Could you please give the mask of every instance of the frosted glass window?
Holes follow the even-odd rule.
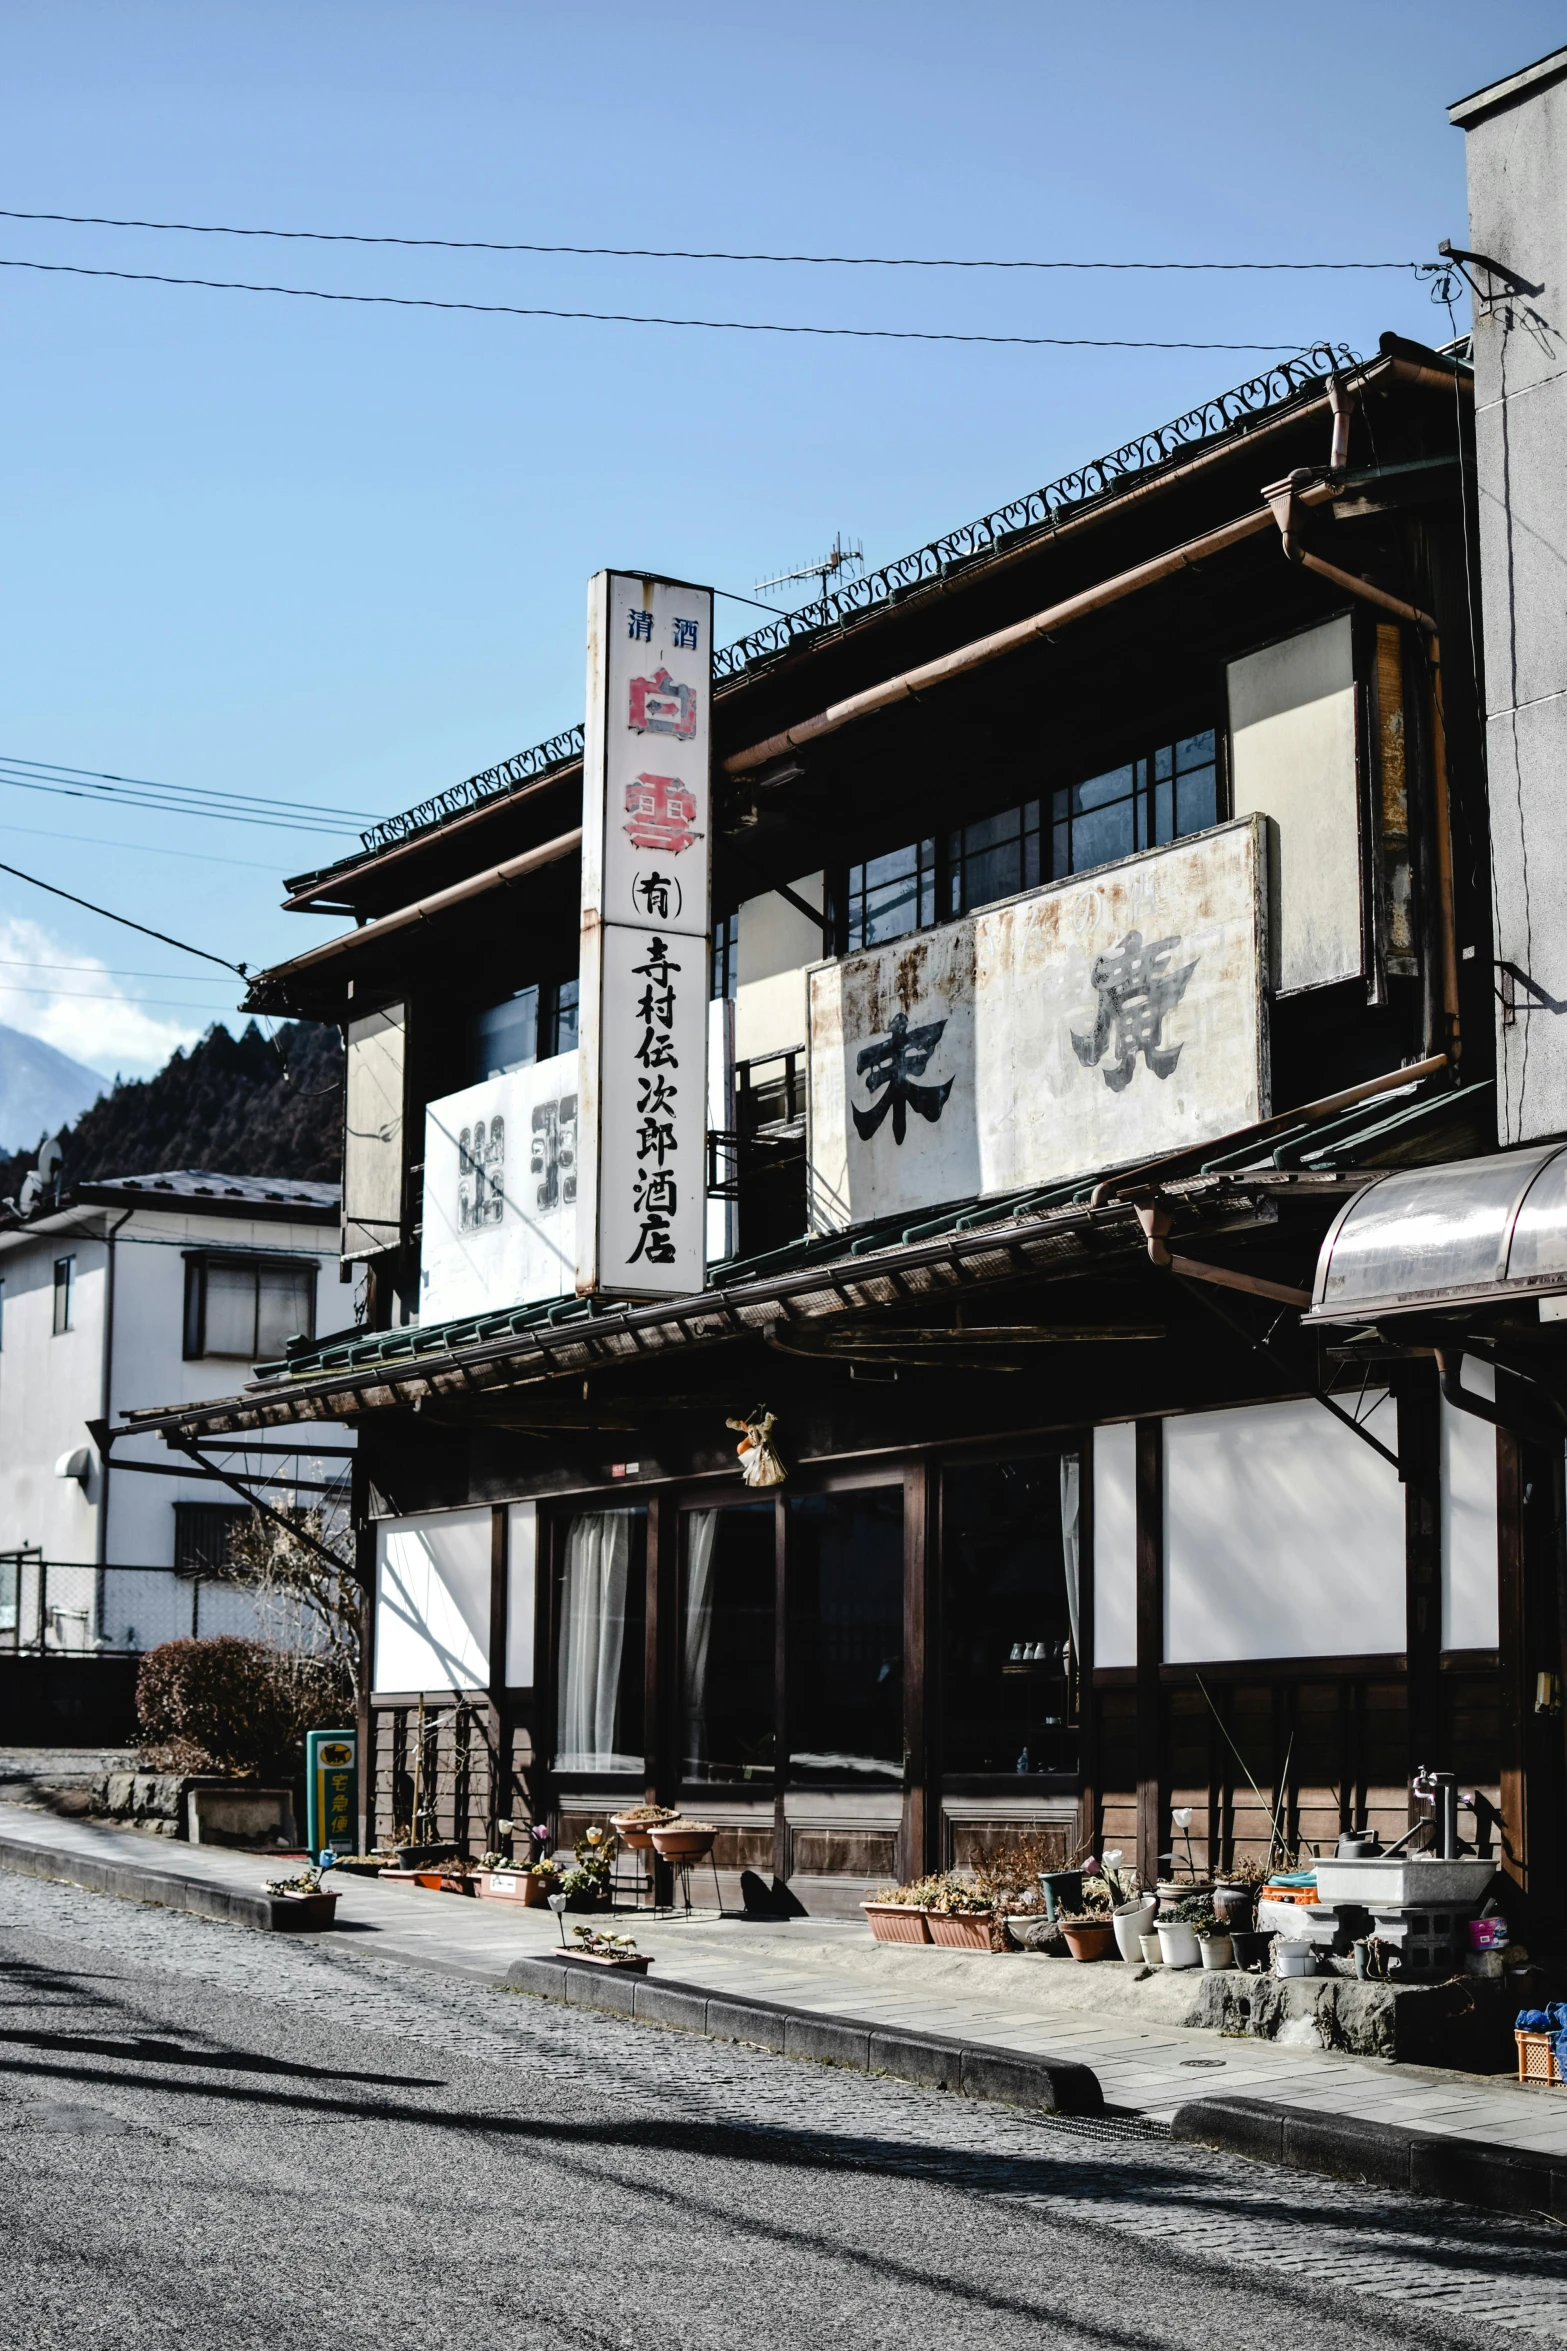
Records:
[[[537,1535],[537,1505],[531,1501],[511,1505],[508,1511],[508,1565],[505,1678],[509,1687],[532,1687],[534,1680]]]
[[[491,1512],[480,1509],[382,1523],[377,1530],[377,1561],[374,1689],[379,1692],[483,1688],[488,1683],[491,1562]]]
[[[1096,1429],[1093,1439],[1093,1491],[1094,1665],[1102,1667],[1128,1667],[1136,1664],[1136,1425],[1128,1423]]]
[[[256,1328],[256,1271],[252,1263],[213,1263],[206,1268],[205,1353],[254,1359]]]
[[[1441,1409],[1442,1648],[1447,1649],[1494,1649],[1499,1641],[1498,1554],[1496,1504],[1496,1431],[1491,1424],[1444,1402]],[[1490,1366],[1467,1358],[1463,1368],[1463,1385],[1490,1402],[1495,1399],[1495,1373]]]
[[[1394,1467],[1312,1400],[1177,1417],[1164,1422],[1165,1656],[1177,1663],[1403,1651],[1406,1644],[1404,1494]],[[1395,1443],[1395,1406],[1385,1397],[1364,1399],[1360,1412],[1385,1445]]]

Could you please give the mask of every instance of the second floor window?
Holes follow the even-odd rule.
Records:
[[[63,1334],[73,1329],[74,1282],[75,1262],[74,1254],[53,1261],[53,1313],[52,1328],[54,1336]]]
[[[1056,879],[1117,860],[1212,826],[1219,820],[1216,735],[1210,729],[1166,745],[1082,783],[1055,789],[1051,795],[1052,848],[1051,875]]]
[[[576,1049],[578,1042],[578,980],[531,985],[473,1016],[469,1082],[476,1083]]]
[[[929,838],[849,868],[847,946],[849,953],[896,938],[912,930],[930,925],[936,918],[937,842]]]
[[[712,999],[731,999],[736,996],[738,985],[739,916],[737,911],[715,918],[712,933],[711,995]]]
[[[187,1359],[221,1356],[254,1362],[280,1356],[289,1338],[313,1335],[316,1269],[314,1260],[274,1260],[215,1255],[190,1257],[186,1262],[184,1354]]]

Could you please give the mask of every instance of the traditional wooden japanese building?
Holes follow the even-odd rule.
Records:
[[[718,653],[713,694],[707,1274],[687,1295],[636,1301],[574,1283],[581,921],[584,742],[568,733],[367,834],[362,854],[290,883],[288,905],[355,921],[255,983],[257,1009],[342,1023],[350,1051],[343,1249],[370,1269],[369,1324],[294,1344],[239,1396],[165,1419],[185,1443],[327,1418],[358,1431],[358,1569],[374,1599],[373,1694],[366,1700],[365,1836],[409,1822],[418,1737],[433,1741],[433,1827],[482,1847],[500,1816],[549,1818],[562,1838],[627,1799],[677,1802],[721,1824],[720,1861],[783,1878],[812,1909],[848,1907],[877,1881],[973,1857],[1020,1826],[1120,1847],[1152,1876],[1186,1808],[1197,1862],[1370,1821],[1402,1830],[1415,1766],[1449,1767],[1501,1809],[1509,1868],[1543,1917],[1555,1903],[1562,1728],[1535,1698],[1560,1671],[1561,1440],[1487,1344],[1461,1346],[1446,1400],[1432,1339],[1312,1299],[1325,1238],[1371,1185],[1495,1153],[1492,939],[1473,621],[1473,396],[1469,356],[1386,338],[1373,359],[1320,348]],[[772,1414],[783,1484],[745,1484],[731,1424]]]

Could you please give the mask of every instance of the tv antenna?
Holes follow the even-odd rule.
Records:
[[[858,541],[845,546],[841,531],[836,533],[832,547],[823,558],[754,583],[754,593],[760,596],[774,589],[813,580],[819,584],[820,596],[824,602],[829,592],[829,584],[838,582],[849,570],[863,567],[863,549]]]

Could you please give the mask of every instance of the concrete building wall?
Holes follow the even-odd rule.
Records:
[[[1567,1129],[1567,651],[1567,50],[1449,109],[1466,134],[1470,218],[1467,244],[1537,290],[1523,292],[1481,269],[1473,273],[1487,294],[1475,301],[1476,451],[1483,615],[1487,751],[1498,963],[1516,1011],[1498,1003],[1498,1139],[1512,1145]]]

